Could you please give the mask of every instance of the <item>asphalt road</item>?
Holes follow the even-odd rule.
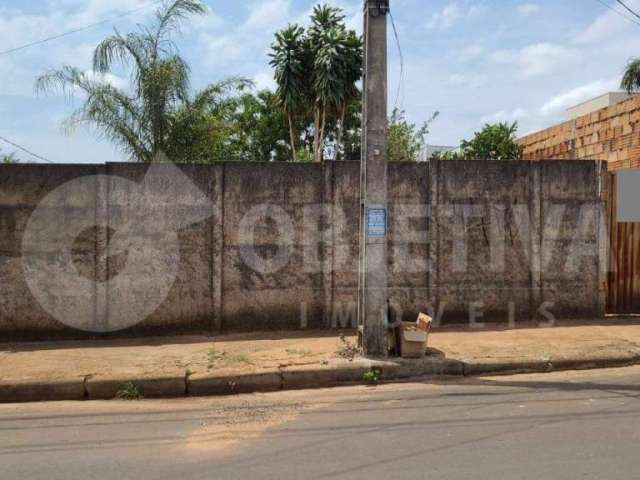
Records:
[[[100,402],[0,405],[0,479],[117,479],[325,479],[542,479],[636,479],[640,468],[640,367],[623,369],[477,379],[439,383],[415,383],[368,388],[359,387],[179,401]]]

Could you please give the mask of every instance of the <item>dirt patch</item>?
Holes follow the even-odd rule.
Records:
[[[269,429],[277,427],[293,420],[304,410],[308,410],[313,407],[303,403],[261,404],[248,400],[244,404],[238,405],[221,407],[212,411],[213,416],[217,418],[225,418],[225,421],[204,421],[199,427],[188,435],[187,448],[193,451],[214,453],[218,455],[228,455],[233,453],[235,447],[242,442],[257,438]]]
[[[235,334],[212,337],[185,337],[132,340],[58,342],[19,344],[0,344],[0,381],[40,380],[79,378],[89,375],[109,377],[138,378],[173,376],[183,376],[187,373],[231,375],[241,373],[255,373],[287,366],[322,365],[329,359],[335,358],[339,343],[338,334],[329,335],[325,332],[308,332],[305,337],[286,332],[279,336],[274,334],[244,335]],[[355,341],[355,337],[349,336],[350,340]]]

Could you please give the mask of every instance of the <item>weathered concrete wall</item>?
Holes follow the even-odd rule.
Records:
[[[607,247],[603,202],[606,186],[606,164],[588,161],[520,162],[442,161],[432,162],[431,187],[434,224],[431,229],[433,264],[430,299],[438,306],[436,312],[445,322],[470,320],[475,309],[480,315],[475,321],[521,321],[525,319],[540,320],[578,318],[592,318],[604,315]]]
[[[389,170],[389,208],[388,283],[391,320],[415,319],[418,313],[425,310],[432,300],[430,264],[430,244],[429,229],[431,193],[429,179],[430,163],[415,163],[391,164]]]
[[[97,166],[44,166],[26,165],[21,167],[7,166],[0,168],[0,332],[41,331],[57,331],[66,329],[63,325],[48,315],[30,293],[23,271],[22,258],[23,254],[22,239],[28,221],[34,209],[49,192],[71,180],[95,174]],[[95,210],[96,186],[93,182],[93,188],[79,191],[56,208],[49,208],[49,213],[56,225],[64,225],[75,216],[85,214],[92,215]],[[84,238],[74,244],[74,258],[82,267],[83,272],[90,275],[94,272],[94,246],[90,239]],[[95,296],[78,298],[76,292],[70,291],[59,302],[77,305],[84,310],[93,310],[95,306]],[[46,258],[51,254],[46,243],[42,242],[30,254]],[[51,238],[56,229],[52,228],[41,232],[42,236]]]
[[[389,165],[389,293],[392,318],[414,319],[417,312],[428,310],[442,322],[466,322],[477,313],[477,322],[542,319],[541,305],[558,318],[592,318],[604,313],[602,265],[606,265],[605,233],[598,226],[606,176],[606,165],[599,170],[597,162],[554,161],[546,162],[437,161]],[[257,330],[354,326],[356,317],[359,210],[359,165],[356,161],[319,164],[222,164],[179,167],[210,202],[205,219],[178,229],[179,251],[175,256],[176,277],[160,307],[128,331],[149,332]],[[95,214],[96,225],[117,226],[124,215],[135,215],[134,225],[150,224],[160,228],[137,228],[131,232],[151,260],[166,254],[154,246],[163,244],[172,224],[192,207],[190,197],[176,187],[168,167],[143,188],[161,192],[171,198],[171,208],[156,202],[134,210],[136,190],[117,186],[120,178],[142,185],[148,167],[134,164],[109,164],[105,166],[0,166],[0,336],[76,334],[42,310],[26,282],[22,262],[23,237],[28,218],[46,195],[69,180],[102,174],[51,211],[52,224],[59,226],[75,215]],[[121,275],[130,253],[110,250],[110,241],[116,232],[106,229],[84,232],[73,245],[74,264],[82,275],[103,280]],[[79,297],[77,292],[66,291],[59,302],[95,312],[94,323],[99,326],[117,322],[118,301],[133,291],[143,302],[145,282],[124,276],[118,287]],[[39,255],[55,259],[44,243]],[[153,278],[152,261],[145,277]],[[568,255],[577,247],[582,255]]]
[[[202,167],[190,165],[179,168],[211,202],[214,207],[206,214],[209,218],[182,228],[178,231],[179,253],[176,278],[166,298],[156,311],[135,327],[140,330],[155,331],[163,328],[177,331],[212,330],[219,315],[215,310],[216,303],[215,299],[216,291],[213,280],[221,278],[217,271],[222,251],[222,242],[214,235],[216,222],[221,222],[220,215],[223,191],[222,182],[224,165],[211,165],[204,173]],[[151,251],[151,246],[164,244],[166,239],[162,237],[162,231],[170,229],[170,225],[158,231],[136,227],[147,224],[170,224],[174,217],[190,207],[190,198],[178,189],[167,172],[166,176],[161,174],[153,178],[147,188],[165,192],[177,209],[171,211],[151,200],[142,210],[133,210],[126,207],[137,202],[135,190],[116,188],[112,179],[106,191],[108,201],[106,205],[107,224],[114,225],[124,215],[134,215],[134,220],[127,219],[131,226],[127,236],[142,236],[143,245],[150,250],[149,256],[153,258],[165,254],[161,251]],[[139,164],[107,164],[104,172],[114,180],[122,178],[140,184],[146,177],[147,167]],[[110,252],[106,260],[106,268],[110,278],[123,274],[119,271],[127,257]],[[107,323],[114,321],[110,306],[116,305],[123,294],[116,289],[109,288],[106,301]],[[118,287],[130,291],[141,287],[137,285],[139,279],[133,274],[129,280]],[[139,291],[140,298],[144,298],[145,292]]]
[[[555,303],[554,313],[561,318],[581,318],[595,316],[604,316],[606,305],[606,280],[608,256],[608,242],[607,221],[605,217],[604,201],[607,197],[607,163],[587,161],[550,161],[540,164],[540,203],[542,227],[541,232],[541,260],[543,264],[541,276],[541,301]]]
[[[463,321],[468,319],[470,306],[483,311],[485,319],[502,320],[508,319],[509,308],[515,308],[516,319],[530,318],[532,313],[532,292],[530,260],[531,229],[526,228],[527,217],[538,199],[532,189],[532,172],[538,168],[531,163],[514,161],[492,162],[471,161],[449,162],[433,162],[432,183],[435,200],[433,204],[435,224],[433,228],[435,265],[432,296],[436,300],[444,321]]]

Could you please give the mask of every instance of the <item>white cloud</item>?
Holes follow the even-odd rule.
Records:
[[[612,79],[599,80],[582,85],[555,96],[545,103],[540,109],[540,115],[544,116],[548,116],[565,111],[566,109],[605,93],[617,89],[619,85],[619,78],[610,78]]]
[[[427,23],[427,28],[431,30],[446,30],[451,28],[462,21],[479,17],[489,9],[484,4],[477,2],[464,7],[458,1],[451,1],[440,10],[432,14]]]
[[[239,61],[250,49],[248,43],[244,43],[234,35],[220,36],[204,33],[200,35],[199,40],[206,51],[206,60],[208,65],[215,66],[227,66],[230,62]]]
[[[38,15],[26,15],[19,14],[11,16],[0,16],[0,32],[2,32],[2,50],[9,50],[31,42],[45,36],[53,35],[59,27],[56,21],[62,18],[49,17]]]
[[[427,24],[428,29],[435,29],[444,30],[450,28],[458,22],[463,17],[463,13],[457,3],[451,3],[447,5],[440,11],[433,14]]]
[[[50,0],[46,3],[47,9],[39,9],[39,14],[27,14],[18,9],[0,8],[0,31],[4,35],[0,51],[24,46],[46,37],[53,36],[103,20],[114,19],[114,24],[141,20],[154,12],[154,7],[144,8],[116,21],[118,14],[130,11],[142,5],[150,5],[144,0],[90,0],[82,2],[78,0]],[[83,37],[83,33],[77,33],[71,36],[52,41],[43,45],[30,47],[2,56],[3,81],[0,87],[0,94],[9,94],[23,96],[33,95],[33,85],[36,75],[43,73],[47,68],[56,68],[63,64],[74,65],[84,70],[90,67],[92,51],[97,42],[77,41]],[[99,32],[101,28],[97,27],[84,33],[84,39]]]
[[[109,73],[105,73],[103,74],[94,72],[93,70],[84,71],[84,75],[89,79],[96,82],[108,84],[116,88],[121,89],[126,89],[128,86],[128,81],[125,79],[116,75]]]
[[[190,19],[189,28],[193,30],[202,30],[209,31],[218,30],[225,25],[225,20],[209,7],[207,7],[207,14],[193,17]]]
[[[143,0],[88,0],[78,5],[78,2],[61,2],[68,4],[65,10],[72,13],[71,20],[75,25],[83,25],[107,18],[114,14],[131,11],[149,4]],[[148,9],[142,9],[139,11],[144,15],[154,10],[153,6]],[[142,10],[148,10],[143,14]]]
[[[474,3],[469,9],[467,13],[467,17],[470,18],[474,18],[480,16],[485,12],[489,10],[487,6],[482,4],[483,3]]]
[[[476,89],[485,86],[488,82],[488,76],[484,74],[462,75],[464,74],[454,74],[449,77],[448,82],[450,86],[457,87]]]
[[[516,108],[516,109],[509,111],[502,110],[489,115],[484,116],[480,118],[480,123],[484,124],[487,123],[506,122],[510,122],[519,121],[528,117],[529,117],[529,113],[525,109],[521,108]]]
[[[272,72],[264,70],[254,75],[253,80],[258,90],[265,90],[263,89],[276,90],[277,86]]]
[[[88,69],[92,67],[93,53],[96,46],[96,42],[82,42],[78,43],[72,42],[70,43],[62,43],[49,49],[47,63],[48,66],[58,67],[63,64],[68,65],[72,65],[81,69]]]
[[[471,59],[476,58],[483,54],[485,50],[482,46],[476,45],[472,45],[470,46],[465,48],[462,52],[462,57],[467,60]]]
[[[292,20],[291,5],[291,0],[255,0],[250,7],[250,13],[246,20],[235,28],[221,35],[219,32],[211,33],[207,30],[202,30],[199,37],[200,44],[204,48],[206,63],[210,66],[226,66],[231,63],[240,61],[245,58],[254,56],[256,51],[265,51],[266,59],[266,51],[272,40],[274,33]]]
[[[87,70],[83,72],[83,74],[87,80],[102,84],[110,85],[115,88],[123,90],[126,92],[129,90],[129,82],[125,78],[109,73],[98,73],[92,70]],[[79,87],[73,86],[68,93],[75,99],[86,99],[86,92]],[[60,90],[52,90],[45,95],[50,96],[55,96],[62,97],[67,95]],[[56,119],[66,117],[66,114],[57,113],[53,118]]]
[[[2,81],[0,84],[0,95],[29,96],[33,95],[33,84],[34,76],[32,71],[25,65],[10,55],[0,56],[0,72],[2,72]]]
[[[519,13],[526,16],[529,15],[536,13],[540,10],[540,6],[538,4],[534,3],[525,3],[520,5],[519,4],[518,9]]]
[[[254,31],[275,31],[290,20],[290,16],[291,0],[261,0],[254,3],[251,8],[251,13],[244,25],[242,29]]]
[[[362,0],[331,0],[330,5],[341,9],[345,18],[345,24],[348,30],[355,30],[358,34],[362,34],[363,28]],[[312,5],[304,11],[302,11],[296,16],[289,20],[290,23],[295,23],[307,28],[309,25],[309,20],[313,12],[314,5]],[[401,29],[403,25],[396,25]],[[325,2],[315,2],[318,3],[327,3]]]
[[[153,5],[145,0],[88,0],[84,1],[74,0],[50,0],[48,3],[51,14],[46,17],[52,19],[57,22],[57,31],[60,32],[60,26],[64,26],[64,30],[82,27],[102,20],[115,19],[117,15],[127,12],[132,12],[127,14],[127,19],[134,22],[140,22],[152,15],[159,5]]]
[[[580,52],[574,49],[548,43],[539,43],[527,46],[519,50],[500,50],[493,53],[490,58],[493,62],[513,65],[517,67],[522,77],[532,77],[545,74],[566,66],[575,64],[581,57]]]
[[[597,42],[601,42],[611,37],[622,35],[632,26],[630,22],[621,17],[622,16],[611,10],[608,10],[599,16],[582,31],[575,36],[573,42],[577,44],[589,44]],[[627,4],[632,8],[640,9],[640,0],[628,0]]]

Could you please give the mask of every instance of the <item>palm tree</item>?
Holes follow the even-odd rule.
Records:
[[[303,28],[293,24],[276,34],[276,40],[272,46],[272,65],[275,69],[275,77],[278,84],[278,97],[282,106],[287,113],[291,125],[294,114],[312,118],[308,120],[313,123],[313,159],[318,162],[322,161],[327,125],[335,125],[337,130],[336,141],[336,156],[341,147],[346,113],[349,106],[360,94],[357,84],[362,75],[362,39],[353,31],[348,31],[344,23],[344,16],[340,9],[326,5],[314,7],[310,26],[306,34]],[[292,146],[295,135],[291,127]]]
[[[640,90],[640,58],[632,58],[629,62],[625,70],[621,84],[621,88],[625,90],[630,93]]]
[[[233,150],[233,144],[237,142],[237,136],[243,133],[238,128],[237,115],[241,108],[240,99],[235,94],[254,86],[252,82],[242,78],[233,77],[210,85],[190,98],[186,99],[170,116],[170,130],[167,136],[165,152],[168,158],[180,161],[184,159],[192,163],[210,163],[212,159],[227,160],[238,160]]]
[[[357,82],[362,78],[363,72],[363,45],[362,38],[352,31],[347,33],[344,42],[344,55],[343,62],[344,66],[341,78],[342,84],[342,96],[340,104],[337,132],[337,142],[334,159],[337,160],[341,149],[345,151],[342,141],[345,124],[345,117],[349,106],[360,98],[361,92],[357,86]]]
[[[345,17],[340,9],[326,5],[319,5],[314,7],[309,28],[307,43],[313,60],[312,67],[312,88],[313,94],[311,100],[314,107],[314,159],[317,163],[323,160],[324,135],[327,121],[328,110],[336,109],[343,97],[344,84],[342,80],[344,67],[344,43],[346,32],[343,22]]]
[[[35,89],[39,92],[60,91],[69,97],[79,90],[87,96],[82,107],[74,112],[68,121],[69,129],[81,124],[93,125],[104,136],[116,144],[133,159],[150,163],[159,153],[171,150],[172,129],[176,112],[186,108],[201,108],[218,98],[221,91],[230,87],[241,87],[246,81],[233,80],[212,85],[190,98],[189,67],[178,53],[176,45],[171,39],[172,34],[179,32],[181,24],[190,16],[203,14],[207,11],[201,0],[173,0],[157,10],[154,24],[150,27],[141,26],[139,31],[123,35],[118,32],[102,41],[94,51],[93,72],[83,72],[75,67],[67,66],[48,72],[37,79]],[[130,91],[117,88],[104,80],[116,65],[132,68]]]
[[[289,129],[291,151],[293,162],[297,161],[294,125],[294,116],[303,106],[306,95],[305,86],[305,77],[307,73],[307,54],[304,42],[304,29],[297,25],[290,25],[276,34],[276,38],[272,46],[271,60],[270,64],[275,70],[275,78],[278,85],[277,96],[282,107],[287,117]]]

